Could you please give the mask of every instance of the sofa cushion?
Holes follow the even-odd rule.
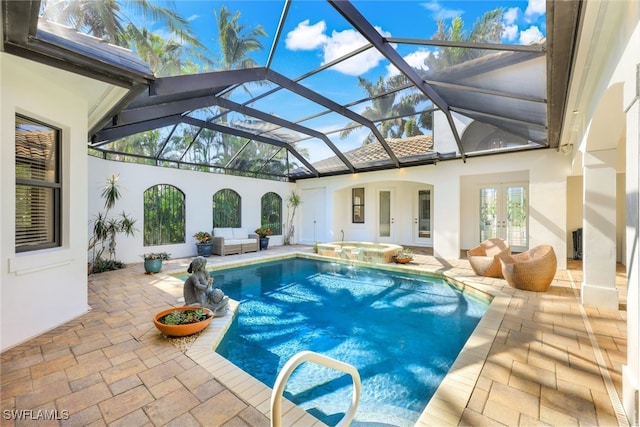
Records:
[[[220,228],[215,228],[213,229],[213,233],[215,237],[221,237],[225,239],[232,239],[234,238],[233,233],[231,228],[227,227],[218,227]]]
[[[236,239],[247,239],[248,237],[248,233],[247,229],[243,228],[232,228],[233,238]]]
[[[227,239],[225,238],[224,244],[225,246],[240,245],[244,242],[243,241],[242,239]]]
[[[244,238],[246,239],[241,239],[235,240],[241,242],[243,244],[255,244],[257,243],[256,239]]]

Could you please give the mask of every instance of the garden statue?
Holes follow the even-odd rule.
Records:
[[[183,290],[185,305],[196,305],[208,308],[216,314],[222,314],[226,313],[229,298],[224,293],[221,289],[212,287],[213,281],[206,269],[206,258],[199,256],[192,260],[187,271],[191,274],[185,281]]]

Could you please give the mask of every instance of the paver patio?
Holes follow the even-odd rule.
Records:
[[[257,400],[252,401],[223,383],[214,369],[172,345],[160,335],[151,322],[154,313],[171,305],[181,305],[175,301],[182,293],[180,283],[164,274],[146,275],[141,264],[133,264],[122,270],[92,275],[89,279],[89,301],[91,312],[2,353],[1,392],[2,426],[34,425],[36,416],[41,418],[36,425],[209,426],[268,426],[268,395],[262,392]],[[600,310],[579,305],[579,287],[582,277],[580,262],[569,261],[568,270],[558,271],[551,288],[544,294],[511,289],[504,280],[480,278],[474,275],[466,260],[443,261],[427,255],[416,255],[411,268],[445,272],[467,282],[494,289],[506,296],[507,305],[498,320],[485,362],[461,357],[452,368],[447,387],[430,406],[431,423],[455,425],[594,425],[611,426],[625,423],[615,414],[621,410],[617,401],[621,391],[621,367],[626,357],[626,278],[622,267],[617,276],[620,292],[620,310]],[[266,252],[209,258],[209,265],[295,251],[310,252],[310,247],[273,247]],[[286,425],[308,425],[314,421],[294,411],[285,414]],[[185,270],[191,259],[175,259],[165,263],[164,271]],[[448,393],[462,395],[466,404],[456,408],[455,399],[447,399]],[[474,377],[465,374],[467,367],[477,366],[479,374]]]

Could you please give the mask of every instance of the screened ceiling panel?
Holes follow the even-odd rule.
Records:
[[[468,90],[458,90],[447,88],[438,88],[437,92],[440,94],[453,109],[461,108],[460,109],[480,112],[492,116],[505,118],[520,121],[534,125],[544,126],[546,122],[546,104],[542,100],[538,101],[527,99],[490,94]]]
[[[142,132],[129,136],[128,140],[118,139],[110,142],[100,147],[104,150],[115,152],[128,153],[138,156],[143,156],[152,158],[156,158],[161,151],[164,143],[171,135],[175,127],[173,125],[155,129],[152,131]],[[132,140],[136,144],[131,144]]]
[[[207,157],[201,157],[202,152],[198,148],[204,143],[205,139],[200,133],[201,128],[184,123],[180,123],[170,129],[170,132],[159,141],[162,150],[157,157],[164,160],[185,161],[193,163],[199,163]],[[199,141],[198,146],[192,148],[191,146],[197,137]]]
[[[298,123],[306,127],[315,129],[324,134],[327,135],[340,130],[348,126],[352,121],[346,116],[330,110],[326,110],[318,115],[311,116],[305,120],[301,121]]]
[[[326,111],[326,108],[319,104],[311,102],[308,99],[289,90],[280,88],[282,89],[259,98],[255,101],[248,104],[249,107],[254,108],[267,113],[284,119],[291,122],[297,122],[307,117]]]
[[[257,136],[262,136],[278,140],[284,143],[289,144],[303,138],[305,135],[299,132],[268,122],[252,118],[248,116],[244,116],[230,121],[228,124],[231,128],[242,130]]]
[[[77,32],[67,26],[74,22],[45,22],[48,4],[27,0],[43,15],[24,17],[17,2],[7,2],[4,26],[6,50],[107,81],[132,87],[129,95],[90,130],[89,144],[98,150],[167,165],[258,176],[289,180],[430,163],[511,149],[557,147],[560,123],[552,118],[562,116],[567,79],[580,9],[578,1],[548,2],[536,10],[528,1],[450,2],[347,0],[312,1],[296,0],[235,1],[183,0],[174,3],[174,12],[185,18],[202,47],[192,50],[188,42],[168,50],[159,43],[170,39],[173,30],[157,19],[151,31],[158,36],[154,58],[147,57],[138,40],[117,51],[93,37],[92,27],[79,25]],[[140,10],[123,4],[118,17],[132,23],[143,22]],[[433,133],[433,111],[440,113],[451,132]],[[481,132],[464,132],[476,123],[487,127]],[[163,74],[170,69],[180,69],[177,75]]]
[[[512,134],[517,137],[526,139],[531,144],[527,144],[531,147],[534,148],[546,145],[547,132],[545,128],[541,127],[534,127],[530,125],[492,117],[482,116],[473,113],[467,112],[464,115],[479,122],[490,125],[496,128]]]
[[[281,172],[286,165],[286,158],[277,155],[282,151],[287,152],[280,147],[275,146],[271,144],[263,143],[255,141],[247,141],[246,145],[240,150],[236,152],[224,167],[255,172],[277,171]]]
[[[386,69],[382,69],[375,73],[372,71],[367,72],[366,78],[357,73],[369,64],[374,63],[378,64],[384,58],[376,49],[368,49],[368,50],[343,60],[327,68],[321,70],[299,81],[299,83],[311,90],[317,91],[320,88],[324,88],[322,94],[333,101],[342,105],[346,105],[353,102],[368,96],[367,92],[360,83],[359,77],[365,79],[366,81],[375,83],[386,75]],[[326,81],[334,82],[330,87],[326,87]]]
[[[413,113],[417,111],[429,111],[433,106],[432,102],[421,92],[412,86],[404,89],[399,89],[394,87],[385,86],[381,87],[369,87],[371,95],[364,100],[349,106],[352,111],[363,116],[368,119],[375,122],[393,117],[405,115]],[[406,85],[406,81],[400,82],[401,87]]]
[[[278,85],[266,80],[258,80],[260,81],[250,82],[232,86],[225,90],[223,94],[225,98],[240,104],[245,104],[256,98],[260,98],[266,94],[281,89]]]
[[[231,114],[238,114],[231,110],[217,106],[208,107],[200,108],[190,111],[184,112],[184,116],[204,121],[217,121],[219,122],[227,120],[228,121],[227,117]]]

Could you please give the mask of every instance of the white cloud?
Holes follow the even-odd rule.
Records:
[[[189,16],[187,19],[188,22],[190,22],[194,21],[200,17],[200,15],[196,14]]]
[[[512,7],[514,8],[510,8],[504,13],[503,18],[504,22],[508,25],[511,25],[515,23],[518,18],[520,10],[519,7]]]
[[[525,11],[525,16],[529,17],[537,15],[542,15],[546,13],[546,0],[529,0],[528,6]]]
[[[403,58],[410,66],[417,69],[428,70],[428,66],[425,63],[426,58],[432,54],[429,50],[425,49],[420,49],[413,52]],[[398,68],[391,64],[387,66],[387,78],[399,74]]]
[[[534,42],[538,41],[544,37],[542,33],[537,26],[532,26],[526,30],[521,31],[519,43],[525,45]]]
[[[515,40],[516,39],[518,35],[519,29],[517,25],[506,25],[504,29],[503,36],[506,40],[511,41]]]
[[[351,29],[339,32],[334,31],[331,36],[323,46],[324,56],[323,64],[330,62],[359,48],[367,43],[365,39],[357,32]],[[369,49],[336,65],[334,69],[349,75],[360,75],[377,66],[384,57],[375,49]]]
[[[323,53],[323,65],[352,52],[365,45],[367,41],[356,30],[333,31],[330,36],[325,35],[326,27],[325,21],[321,21],[313,25],[309,25],[309,21],[305,20],[298,24],[295,29],[287,34],[285,44],[286,48],[293,50],[310,50],[321,49]],[[375,49],[369,49],[336,65],[334,69],[348,75],[360,75],[377,66],[384,57]],[[391,35],[376,27],[376,28],[384,36]]]
[[[336,31],[333,31],[330,38],[329,36],[323,46],[324,54],[324,62],[326,63],[338,58],[355,50],[365,45],[366,41],[357,31],[349,29],[340,32]]]
[[[440,19],[444,20],[453,18],[464,14],[464,10],[458,9],[448,9],[444,7],[440,4],[438,0],[433,0],[421,4],[425,9],[431,12],[432,18],[436,19]]]
[[[313,25],[309,25],[310,20],[306,20],[299,23],[294,30],[290,31],[287,35],[285,43],[286,48],[292,50],[312,50],[319,47],[326,42],[327,38],[324,32],[326,29],[326,24],[323,20]]]

